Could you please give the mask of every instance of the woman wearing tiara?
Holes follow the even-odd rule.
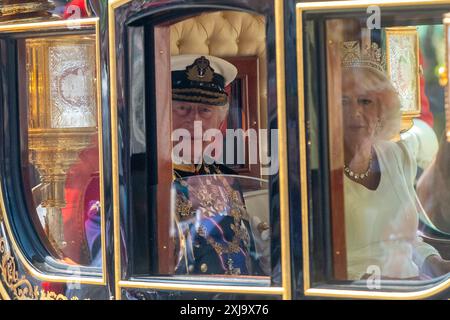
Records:
[[[376,266],[380,271],[382,279],[419,279],[440,276],[450,272],[450,261],[443,260],[436,249],[422,241],[418,234],[419,215],[423,209],[418,199],[414,188],[417,166],[414,158],[418,147],[415,139],[391,141],[400,131],[400,101],[396,91],[386,76],[382,64],[381,51],[375,43],[365,51],[361,52],[357,44],[352,41],[350,50],[345,42],[342,57],[342,105],[344,117],[344,183],[348,278],[353,280],[365,278]]]

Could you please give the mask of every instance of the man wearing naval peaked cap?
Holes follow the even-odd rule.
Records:
[[[240,185],[236,178],[237,173],[225,165],[192,158],[190,163],[184,158],[184,162],[174,161],[174,198],[175,209],[173,213],[176,237],[175,236],[176,252],[175,273],[182,274],[262,275],[256,254],[254,240]],[[180,55],[171,57],[172,87],[172,130],[183,129],[191,135],[192,145],[196,139],[203,139],[194,135],[194,121],[201,121],[202,133],[209,129],[219,129],[223,124],[228,113],[229,99],[226,87],[236,78],[237,70],[235,66],[221,58],[205,55]],[[207,145],[202,141],[203,148]]]

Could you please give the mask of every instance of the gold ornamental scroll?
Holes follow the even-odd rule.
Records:
[[[29,109],[28,114],[28,136],[29,162],[34,165],[40,176],[40,206],[46,210],[45,219],[45,228],[50,240],[57,249],[63,249],[66,245],[64,238],[62,210],[66,205],[65,196],[65,186],[67,174],[72,165],[79,161],[79,153],[92,144],[93,140],[97,135],[97,109],[96,90],[95,37],[83,35],[32,39],[26,39],[26,61],[28,80]]]

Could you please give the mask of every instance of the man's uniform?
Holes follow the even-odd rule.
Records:
[[[175,201],[174,219],[176,239],[176,251],[177,262],[175,270],[177,274],[216,274],[239,275],[262,275],[256,256],[255,245],[243,196],[236,173],[225,165],[200,163],[190,165],[174,164],[174,179],[173,186]],[[235,78],[237,72],[235,67],[226,61],[215,57],[195,56],[190,55],[172,57],[172,100],[199,103],[212,106],[225,106],[228,102],[228,96],[224,88]]]

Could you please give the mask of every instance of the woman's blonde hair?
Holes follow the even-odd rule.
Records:
[[[394,137],[400,132],[401,120],[401,104],[398,93],[390,81],[385,75],[378,71],[367,67],[347,67],[343,69],[343,77],[344,81],[352,81],[360,86],[369,94],[376,96],[379,107],[380,122],[381,122],[380,126],[375,134],[375,138],[383,140],[388,140]]]

